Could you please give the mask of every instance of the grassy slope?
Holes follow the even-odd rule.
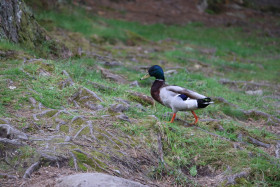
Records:
[[[244,110],[255,109],[266,112],[273,115],[277,115],[272,101],[268,104],[259,96],[249,96],[243,92],[233,91],[218,82],[221,77],[233,80],[263,81],[275,84],[279,81],[277,74],[280,70],[278,61],[272,58],[280,52],[276,44],[280,42],[278,38],[258,37],[257,31],[249,36],[238,28],[207,28],[200,24],[195,23],[184,26],[146,25],[135,23],[101,18],[86,14],[83,10],[78,10],[73,14],[66,12],[44,12],[37,15],[41,23],[49,23],[45,26],[50,32],[56,27],[60,27],[69,31],[77,32],[90,40],[100,43],[101,53],[112,54],[114,58],[121,59],[126,65],[122,67],[112,68],[114,72],[125,75],[129,81],[138,80],[144,73],[133,70],[133,66],[157,64],[161,61],[168,62],[163,66],[168,67],[180,66],[178,73],[167,78],[168,82],[193,89],[203,94],[210,96],[222,97]],[[229,165],[234,173],[249,169],[250,175],[245,179],[238,182],[243,185],[279,185],[279,165],[275,164],[276,160],[262,148],[251,145],[242,145],[242,149],[234,149],[231,143],[212,136],[196,128],[186,128],[177,122],[173,124],[164,123],[167,119],[161,116],[166,112],[171,112],[167,108],[157,105],[157,110],[147,107],[147,111],[140,111],[135,108],[130,109],[126,114],[131,118],[137,120],[132,125],[117,121],[114,126],[129,134],[143,137],[151,148],[155,148],[153,139],[157,132],[161,132],[163,137],[163,146],[165,162],[174,168],[181,170],[190,177],[201,176],[200,171],[205,170],[225,171]],[[55,62],[49,61],[55,68],[52,78],[40,77],[36,80],[32,80],[19,70],[21,66],[27,71],[35,75],[39,67],[35,65],[28,65],[22,66],[21,60],[6,60],[6,64],[1,64],[1,82],[0,115],[8,117],[13,117],[12,110],[21,109],[27,102],[29,96],[23,95],[27,88],[31,88],[36,91],[32,96],[44,105],[51,108],[70,107],[67,103],[67,98],[73,93],[76,88],[70,87],[60,90],[57,84],[63,77],[60,73],[63,69],[67,70],[75,82],[93,90],[106,99],[103,104],[106,108],[113,102],[115,97],[127,98],[126,90],[137,91],[149,95],[150,82],[142,82],[140,88],[131,88],[127,85],[121,85],[105,81],[92,67],[98,66],[98,60],[90,58],[74,58]],[[275,144],[275,140],[280,139],[276,135],[259,126],[255,127],[249,124],[246,117],[241,114],[239,110],[221,104],[217,104],[197,112],[201,118],[209,118],[222,119],[217,123],[208,123],[202,122],[198,123],[199,127],[227,138],[233,141],[237,141],[237,135],[241,133],[249,135],[265,142]],[[160,165],[152,170],[151,175],[157,179],[170,175],[177,184],[184,184],[186,178],[174,177],[179,173],[173,173]],[[189,59],[196,59],[210,66],[214,73],[205,74],[203,68],[198,71],[185,71],[194,66]],[[94,89],[87,81],[93,81],[118,89],[116,93],[104,93]],[[10,90],[5,86],[5,79],[10,79],[16,82],[18,89]],[[6,42],[1,42],[1,49],[25,50],[18,46],[14,46]],[[158,117],[161,125],[149,124],[147,116],[152,114]],[[137,51],[136,47],[127,47],[122,44],[132,41],[144,50]],[[215,55],[201,53],[200,49],[216,49]],[[126,57],[134,54],[139,62],[133,62]],[[215,130],[215,125],[221,125],[225,130],[221,132]],[[164,41],[169,38],[176,40],[169,43]],[[273,93],[273,90],[264,90],[265,94]],[[137,57],[138,53],[144,54],[146,57]],[[184,114],[179,114],[179,118],[185,118]],[[150,48],[158,48],[161,50],[150,50]],[[194,119],[187,116],[187,121]]]

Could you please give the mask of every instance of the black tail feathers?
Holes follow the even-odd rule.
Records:
[[[209,104],[213,103],[211,99],[212,98],[206,98],[202,99],[197,99],[198,107],[199,108],[204,108],[208,106]]]

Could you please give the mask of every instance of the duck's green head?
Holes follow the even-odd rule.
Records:
[[[156,79],[165,80],[164,75],[163,69],[159,66],[158,65],[154,65],[150,67],[148,71],[148,74],[141,78],[141,80],[151,77],[155,77]]]

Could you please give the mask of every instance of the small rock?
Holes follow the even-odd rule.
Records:
[[[147,108],[143,107],[144,106],[138,103],[135,105],[136,108],[144,112],[147,110],[145,109]]]
[[[35,99],[32,97],[31,97],[28,99],[30,103],[31,103],[33,107],[36,107],[36,103],[37,103]]]
[[[106,61],[104,65],[106,66],[113,67],[120,66],[123,65],[119,62],[115,61],[108,62],[110,61]]]
[[[110,116],[112,115],[103,115],[99,117],[103,118],[112,117]]]
[[[101,72],[103,78],[104,77],[106,79],[108,79],[115,82],[123,84],[128,82],[127,81],[124,77],[120,75],[114,74],[108,70],[103,68],[99,68]]]
[[[43,69],[39,69],[39,76],[51,76],[51,74],[45,70]]]
[[[139,85],[138,81],[134,81],[130,83],[130,87],[139,87]]]
[[[217,125],[216,124],[215,129],[221,132],[225,131],[224,130],[224,129],[221,125]]]
[[[240,132],[237,136],[238,141],[242,142],[243,140],[243,136]]]
[[[167,75],[177,74],[178,73],[177,70],[169,70],[164,73]]]
[[[129,107],[122,104],[113,104],[112,106],[111,104],[109,110],[116,113],[127,111],[129,108]]]
[[[130,124],[131,122],[128,116],[127,116],[123,114],[116,116],[118,119],[129,122]]]
[[[118,170],[112,170],[119,174],[120,174],[122,173]]]
[[[148,115],[148,118],[159,120],[155,115]]]
[[[102,110],[104,107],[102,105],[91,102],[93,101],[88,101],[85,103],[85,107],[86,106],[90,109],[95,111],[98,110]]]
[[[216,49],[214,48],[205,48],[203,49],[199,49],[199,53],[200,52],[204,54],[209,54],[207,55],[211,54],[215,54],[216,53]]]
[[[58,118],[55,118],[55,122],[60,124],[61,125],[65,125],[67,122]]]
[[[9,89],[13,90],[16,89],[16,86],[9,86]]]
[[[263,91],[261,90],[256,90],[254,91],[251,90],[244,92],[249,95],[259,95],[259,96],[263,95]]]
[[[66,136],[64,141],[67,142],[71,141],[72,138],[70,136]]]

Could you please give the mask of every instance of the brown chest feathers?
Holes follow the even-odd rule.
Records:
[[[165,86],[165,81],[161,80],[155,80],[151,88],[151,95],[153,98],[154,99],[158,102],[162,104],[163,104],[160,98],[160,89]]]

